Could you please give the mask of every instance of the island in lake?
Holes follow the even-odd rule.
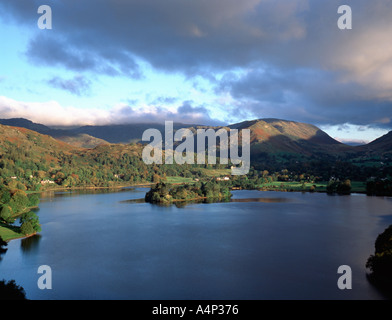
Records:
[[[232,196],[229,187],[226,185],[213,180],[206,182],[197,182],[193,184],[173,185],[162,182],[158,183],[147,192],[145,198],[145,202],[160,204],[170,204],[174,202],[184,201],[207,200],[211,199],[222,200],[229,200]]]

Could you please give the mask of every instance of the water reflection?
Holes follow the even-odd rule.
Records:
[[[3,241],[0,237],[0,263],[2,260],[2,256],[6,253],[8,249],[7,246],[7,242]]]
[[[97,194],[108,194],[112,193],[131,192],[141,192],[135,187],[122,187],[120,188],[100,188],[80,189],[66,190],[58,191],[52,190],[54,191],[45,191],[40,194],[40,202],[49,202],[56,198],[68,197],[72,197],[76,195]],[[139,187],[144,187],[143,185]]]
[[[42,236],[40,234],[36,234],[36,235],[22,239],[21,242],[21,249],[24,254],[27,254],[36,253],[38,249],[40,241]]]
[[[257,202],[270,203],[274,203],[289,202],[293,200],[286,198],[244,198],[242,199],[231,199],[230,203],[231,202]]]
[[[177,201],[170,204],[161,204],[157,203],[156,205],[161,206],[167,206],[173,204],[178,208],[182,208],[189,204],[204,203],[211,203],[232,202],[243,203],[247,202],[249,203],[254,202],[271,203],[275,203],[292,202],[292,199],[284,198],[265,198],[261,197],[259,198],[255,198],[223,199],[216,199],[212,198],[208,199],[193,200],[185,201]],[[132,199],[120,201],[120,203],[144,203],[146,199],[142,198],[137,199]]]
[[[138,199],[132,199],[120,201],[120,203],[145,203],[145,199],[144,198],[140,198]]]

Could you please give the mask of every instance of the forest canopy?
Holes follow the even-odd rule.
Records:
[[[146,202],[154,203],[169,204],[178,201],[186,201],[208,199],[230,199],[232,195],[228,186],[224,184],[212,180],[207,182],[197,182],[194,184],[178,185],[174,185],[163,183],[158,183],[147,192],[145,198]]]

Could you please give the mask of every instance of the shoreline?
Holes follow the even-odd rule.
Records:
[[[157,184],[155,183],[149,183],[147,182],[145,183],[130,185],[123,185],[119,186],[103,187],[90,186],[76,187],[54,188],[38,191],[34,191],[30,192],[30,194],[37,193],[53,192],[62,191],[85,190],[91,190],[120,189],[136,187],[152,187],[150,186]],[[180,183],[170,183],[173,185],[178,185],[188,183],[186,182]]]
[[[154,184],[155,183],[143,183],[145,184],[127,185],[122,185],[106,187],[92,186],[71,187],[49,188],[44,190],[29,192],[32,193],[42,193],[49,192],[64,191],[83,190],[91,190],[110,189],[118,189],[134,187],[150,186]]]
[[[21,240],[29,238],[34,236],[40,233],[35,232],[35,233],[27,235],[14,238],[6,240],[3,240],[8,243],[9,242],[13,240]]]
[[[36,232],[31,234],[26,235],[18,234],[14,231],[13,232],[17,234],[17,236],[6,239],[2,239],[7,243],[8,243],[13,240],[25,239],[31,237],[35,236],[36,235],[40,233]],[[8,229],[8,228],[2,226],[1,228]]]

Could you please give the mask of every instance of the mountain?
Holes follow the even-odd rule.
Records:
[[[268,155],[276,155],[280,157],[295,156],[299,158],[349,157],[384,154],[392,151],[392,132],[366,145],[358,146],[351,146],[339,142],[317,127],[311,124],[271,118],[240,122],[223,127],[204,126],[189,124],[173,123],[174,131],[183,128],[188,128],[195,132],[199,128],[219,130],[220,128],[233,129],[250,129],[252,160]],[[66,143],[78,148],[94,148],[100,145],[113,144],[126,144],[134,142],[140,142],[144,131],[151,128],[159,130],[164,138],[165,127],[164,123],[141,123],[117,125],[70,127],[50,127],[21,118],[14,119],[0,119],[0,124],[21,127],[51,136]]]
[[[268,118],[258,120],[246,121],[228,126],[229,128],[241,130],[246,129],[250,129],[251,151],[252,157],[256,158],[261,154],[297,154],[303,156],[311,156],[328,154],[329,155],[336,155],[337,153],[350,151],[351,147],[343,144],[332,138],[325,132],[313,125],[299,122]]]
[[[159,130],[164,138],[165,124],[163,123],[136,123],[132,124],[95,126],[84,126],[70,130],[73,132],[79,134],[86,134],[102,139],[111,143],[121,143],[125,144],[135,142],[140,142],[142,138],[143,132],[148,129],[153,128]],[[197,126],[178,123],[174,123],[173,125],[174,131],[183,128],[187,128]]]
[[[0,158],[2,162],[1,169],[6,169],[14,166],[20,166],[21,163],[26,162],[33,164],[33,167],[39,168],[40,164],[46,163],[54,165],[57,165],[59,161],[58,155],[69,155],[79,150],[79,149],[56,139],[50,136],[41,134],[25,128],[13,127],[2,125],[0,125]],[[4,164],[5,160],[8,164]],[[10,161],[6,161],[8,158]]]
[[[76,147],[92,149],[100,145],[103,145],[108,144],[110,143],[106,141],[86,134],[70,134],[60,135],[60,133],[56,136],[56,139],[67,143]]]
[[[368,155],[389,156],[389,158],[392,158],[392,131],[390,131],[390,132],[371,142],[365,145],[358,147],[357,148],[362,151],[367,153]]]
[[[110,143],[75,130],[86,130],[86,127],[68,129],[51,128],[23,119],[13,119],[7,123],[26,126],[67,139],[72,145],[46,134],[42,134],[26,128],[0,125],[0,181],[20,181],[32,190],[43,182],[48,181],[63,186],[111,186],[117,183],[141,183],[158,181],[159,177],[172,176],[189,177],[203,175],[203,170],[228,169],[218,161],[218,166],[147,165],[141,157],[145,146],[140,143],[125,144]],[[235,124],[224,127],[194,126],[189,128],[194,132],[197,128],[212,129],[250,129],[251,166],[259,171],[277,172],[286,169],[297,174],[307,173],[327,180],[332,176],[355,179],[363,181],[372,176],[384,177],[392,174],[392,161],[386,155],[391,155],[392,145],[392,132],[364,146],[354,147],[345,145],[335,140],[314,125],[278,119],[259,119]],[[123,136],[116,137],[121,140],[133,137],[139,142],[145,129],[155,127],[164,132],[164,125],[148,124],[89,127],[90,132],[109,136],[123,130]],[[79,139],[82,135],[85,139],[83,144],[90,144],[90,147],[98,141],[104,141],[93,148],[82,147]],[[178,123],[175,127],[186,127]],[[129,134],[127,128],[134,131]]]
[[[56,131],[51,129],[48,127],[44,125],[35,123],[29,120],[22,118],[14,118],[10,119],[0,119],[0,124],[8,126],[25,128],[34,131],[38,132],[42,134],[45,134],[53,136],[56,134]]]
[[[118,125],[89,126],[73,127],[69,127],[65,126],[52,128],[44,125],[35,123],[29,120],[22,118],[15,118],[13,119],[0,119],[0,124],[17,127],[21,127],[35,131],[44,134],[48,135],[78,147],[93,148],[101,144],[116,143],[126,144],[141,141],[143,133],[146,130],[152,128],[159,130],[164,137],[165,125],[160,123],[141,123]],[[174,123],[173,126],[174,130],[197,126],[178,123]]]
[[[65,128],[66,129],[54,129],[41,124],[38,124],[26,119],[22,118],[14,118],[12,119],[0,119],[0,124],[8,126],[24,128],[46,135],[50,135],[58,140],[62,141],[74,146],[84,148],[93,148],[101,144],[108,144],[108,142],[102,139],[97,138],[84,133],[75,132],[74,130]]]
[[[186,174],[190,176],[189,166],[152,166],[145,164],[142,158],[143,144],[101,144],[93,149],[79,148],[63,142],[52,137],[25,128],[0,125],[0,183],[14,189],[33,190],[38,191],[47,186],[51,187],[110,187],[141,183],[150,183],[168,175],[184,177]]]
[[[221,128],[234,129],[249,129],[251,133],[251,150],[252,158],[255,159],[264,154],[295,154],[303,157],[331,155],[333,156],[343,152],[350,152],[353,148],[343,144],[335,140],[314,125],[297,122],[278,119],[256,119],[258,120],[247,121],[222,127],[202,126],[198,125],[175,123],[173,125],[174,131],[183,128],[188,128],[195,132],[197,128],[212,129],[217,130]],[[165,127],[164,123],[141,123],[118,125],[92,126],[52,128],[41,124],[34,123],[29,120],[18,118],[16,119],[0,119],[0,124],[27,128],[53,137],[76,147],[93,148],[102,144],[117,143],[126,144],[134,142],[140,142],[144,131],[151,128],[159,130],[164,138]]]
[[[314,143],[328,145],[341,145],[341,143],[335,140],[323,131],[315,126],[310,124],[278,119],[266,119],[261,119],[250,121],[246,121],[236,124],[228,126],[229,128],[236,129],[251,129],[251,142],[265,142],[274,137],[278,137],[283,136],[292,141],[301,141],[305,140]]]

